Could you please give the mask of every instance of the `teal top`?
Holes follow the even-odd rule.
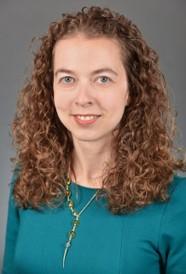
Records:
[[[80,223],[77,228],[77,232],[66,257],[65,268],[62,267],[62,260],[68,233],[71,228],[72,216],[68,207],[64,205],[54,209],[45,208],[42,212],[31,209],[20,209],[15,206],[14,200],[10,194],[5,249],[2,274],[118,274],[186,274],[186,178],[175,175],[173,180],[170,185],[170,200],[166,202],[157,202],[147,206],[135,212],[121,215],[114,215],[108,211],[105,200],[94,200],[82,214],[80,218]],[[78,211],[82,209],[95,192],[96,189],[80,186],[72,182],[71,186],[72,194],[72,198],[75,202],[75,206]],[[12,186],[16,178],[15,173],[12,178]]]

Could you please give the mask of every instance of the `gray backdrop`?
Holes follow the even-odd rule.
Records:
[[[11,146],[10,129],[10,124],[15,112],[17,94],[24,83],[24,81],[29,72],[29,68],[31,64],[31,51],[29,48],[30,43],[33,36],[39,36],[46,32],[50,22],[58,19],[63,12],[78,10],[83,6],[97,5],[109,7],[126,15],[134,21],[140,28],[149,43],[159,54],[161,62],[161,66],[167,79],[173,99],[173,103],[179,114],[177,119],[178,127],[181,132],[179,140],[180,144],[186,146],[186,131],[184,119],[186,115],[185,102],[185,88],[186,44],[186,0],[130,0],[91,1],[71,0],[66,1],[54,0],[11,0],[0,0],[0,50],[1,54],[0,61],[0,66],[1,70],[0,77],[0,118],[0,131],[1,135],[0,150],[0,168],[1,174],[0,197],[0,270],[1,268],[4,247],[9,187],[8,186],[11,176],[11,167],[9,159],[13,154],[14,150]]]

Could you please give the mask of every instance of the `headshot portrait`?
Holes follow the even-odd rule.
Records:
[[[12,169],[11,180],[6,182],[8,186],[7,214],[5,226],[2,266],[2,274],[120,274],[186,274],[186,170],[185,149],[176,143],[177,122],[176,118],[179,111],[175,109],[167,79],[161,65],[161,59],[157,51],[144,35],[140,27],[125,12],[123,3],[123,12],[105,5],[87,5],[81,6],[73,11],[61,12],[61,16],[47,25],[43,34],[32,41],[37,44],[33,52],[30,73],[18,93],[15,113],[11,121],[11,138],[15,153],[10,156],[9,165]]]

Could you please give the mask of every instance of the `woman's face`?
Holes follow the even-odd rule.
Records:
[[[96,38],[87,38],[81,34],[75,36],[61,39],[56,43],[54,51],[54,77],[53,86],[55,107],[59,118],[66,128],[71,132],[73,140],[84,141],[92,141],[103,140],[107,141],[111,136],[113,131],[118,125],[123,115],[128,97],[128,86],[126,72],[121,60],[120,49],[116,41],[106,37]]]

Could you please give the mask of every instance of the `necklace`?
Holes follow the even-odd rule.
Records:
[[[69,249],[71,245],[71,243],[73,239],[76,235],[76,229],[77,227],[80,223],[80,216],[86,209],[91,203],[95,198],[98,191],[98,189],[96,192],[87,203],[81,210],[82,211],[78,212],[74,209],[74,204],[71,198],[70,184],[72,183],[70,181],[69,178],[66,184],[66,190],[67,200],[68,206],[73,216],[72,228],[68,234],[68,238],[66,242],[65,248],[63,256],[63,267],[64,269],[66,257]]]

